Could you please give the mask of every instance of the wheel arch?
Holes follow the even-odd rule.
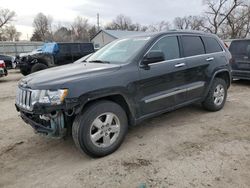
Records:
[[[81,102],[81,103],[80,107],[76,110],[76,114],[81,112],[90,106],[99,101],[108,100],[106,101],[111,101],[118,104],[122,107],[126,114],[128,119],[129,125],[135,125],[135,112],[131,105],[132,105],[129,99],[124,95],[120,93],[111,93],[113,94],[109,94],[96,97],[92,98],[88,98],[85,102]]]
[[[215,78],[221,78],[225,80],[228,88],[230,87],[232,78],[230,73],[228,69],[220,69],[222,70],[215,71],[215,72],[212,77],[205,92],[204,96],[202,100],[203,101],[206,97],[207,96],[209,91],[212,86],[213,82]]]

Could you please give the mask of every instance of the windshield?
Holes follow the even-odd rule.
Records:
[[[124,64],[140,50],[142,49],[145,44],[149,41],[150,37],[138,37],[136,38],[129,38],[117,40],[114,41],[105,46],[98,51],[92,55],[86,60],[89,62],[105,62],[113,64]]]

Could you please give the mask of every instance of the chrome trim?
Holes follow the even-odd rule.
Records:
[[[214,57],[209,57],[211,58],[207,58],[206,61],[213,61],[214,59]]]
[[[154,97],[153,97],[149,99],[144,100],[145,103],[148,103],[158,100],[172,96],[178,94],[183,93],[185,92],[194,90],[199,88],[204,87],[205,84],[204,83],[200,83],[200,84],[183,89],[178,90],[165,94]]]
[[[30,111],[33,108],[32,101],[31,102],[32,98],[31,96],[32,94],[32,90],[24,88],[19,87],[17,88],[16,97],[16,105],[22,108]]]
[[[180,90],[176,90],[176,91],[165,94],[159,96],[153,97],[144,101],[145,103],[149,103],[160,99],[169,97],[177,94],[182,93],[188,91],[186,89],[182,89]]]
[[[205,84],[203,83],[199,83],[201,84],[198,84],[194,86],[187,88],[187,91],[189,91],[203,87],[204,87]]]
[[[175,67],[177,68],[182,67],[187,65],[184,63],[179,63],[181,64],[176,64]]]
[[[217,39],[216,40],[219,44],[222,49],[222,51],[210,53],[208,53],[197,55],[185,57],[182,57],[174,59],[161,61],[156,63],[152,63],[148,64],[148,66],[152,66],[164,63],[166,63],[178,60],[183,60],[191,58],[204,56],[217,54],[224,53],[226,52],[224,48],[221,43],[221,40],[219,43]],[[187,35],[192,36],[197,36],[202,37],[202,35],[188,34],[169,34],[171,35],[166,35],[161,37],[155,42],[153,44],[147,51],[143,56],[144,57],[153,47],[157,42],[163,38],[167,37],[171,37],[175,36],[175,37]],[[142,61],[140,61],[139,66],[143,66]],[[212,36],[211,38],[213,38]],[[178,44],[179,46],[179,43]],[[180,46],[179,47],[180,49]]]

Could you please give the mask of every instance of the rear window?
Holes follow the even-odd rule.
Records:
[[[241,55],[248,56],[248,55],[250,52],[250,41],[248,40],[244,41],[233,41],[230,46],[229,51],[234,55]]]
[[[198,55],[205,54],[205,51],[203,43],[200,37],[198,36],[182,36],[182,40],[183,46],[184,55],[185,57]]]
[[[217,40],[211,37],[202,37],[203,41],[205,45],[206,53],[214,53],[223,51],[223,50]]]

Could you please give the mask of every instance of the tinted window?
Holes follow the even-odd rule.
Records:
[[[80,45],[78,44],[71,44],[71,52],[74,53],[79,53],[80,51]]]
[[[177,37],[173,36],[168,36],[170,37],[165,37],[159,40],[151,49],[151,51],[159,51],[159,50],[163,52],[165,57],[165,60],[169,60],[178,58],[180,57],[179,46]]]
[[[184,54],[185,57],[198,55],[205,54],[205,51],[203,43],[200,37],[196,36],[183,36],[182,39]]]
[[[65,54],[66,54],[70,53],[70,49],[68,44],[59,44],[59,49],[60,53]]]
[[[241,55],[248,56],[250,53],[250,41],[248,40],[244,40],[246,41],[233,41],[230,46],[229,50],[232,54],[233,55]]]
[[[203,41],[205,45],[206,51],[206,53],[213,53],[222,51],[222,49],[217,40],[213,38],[209,37],[202,37]]]

